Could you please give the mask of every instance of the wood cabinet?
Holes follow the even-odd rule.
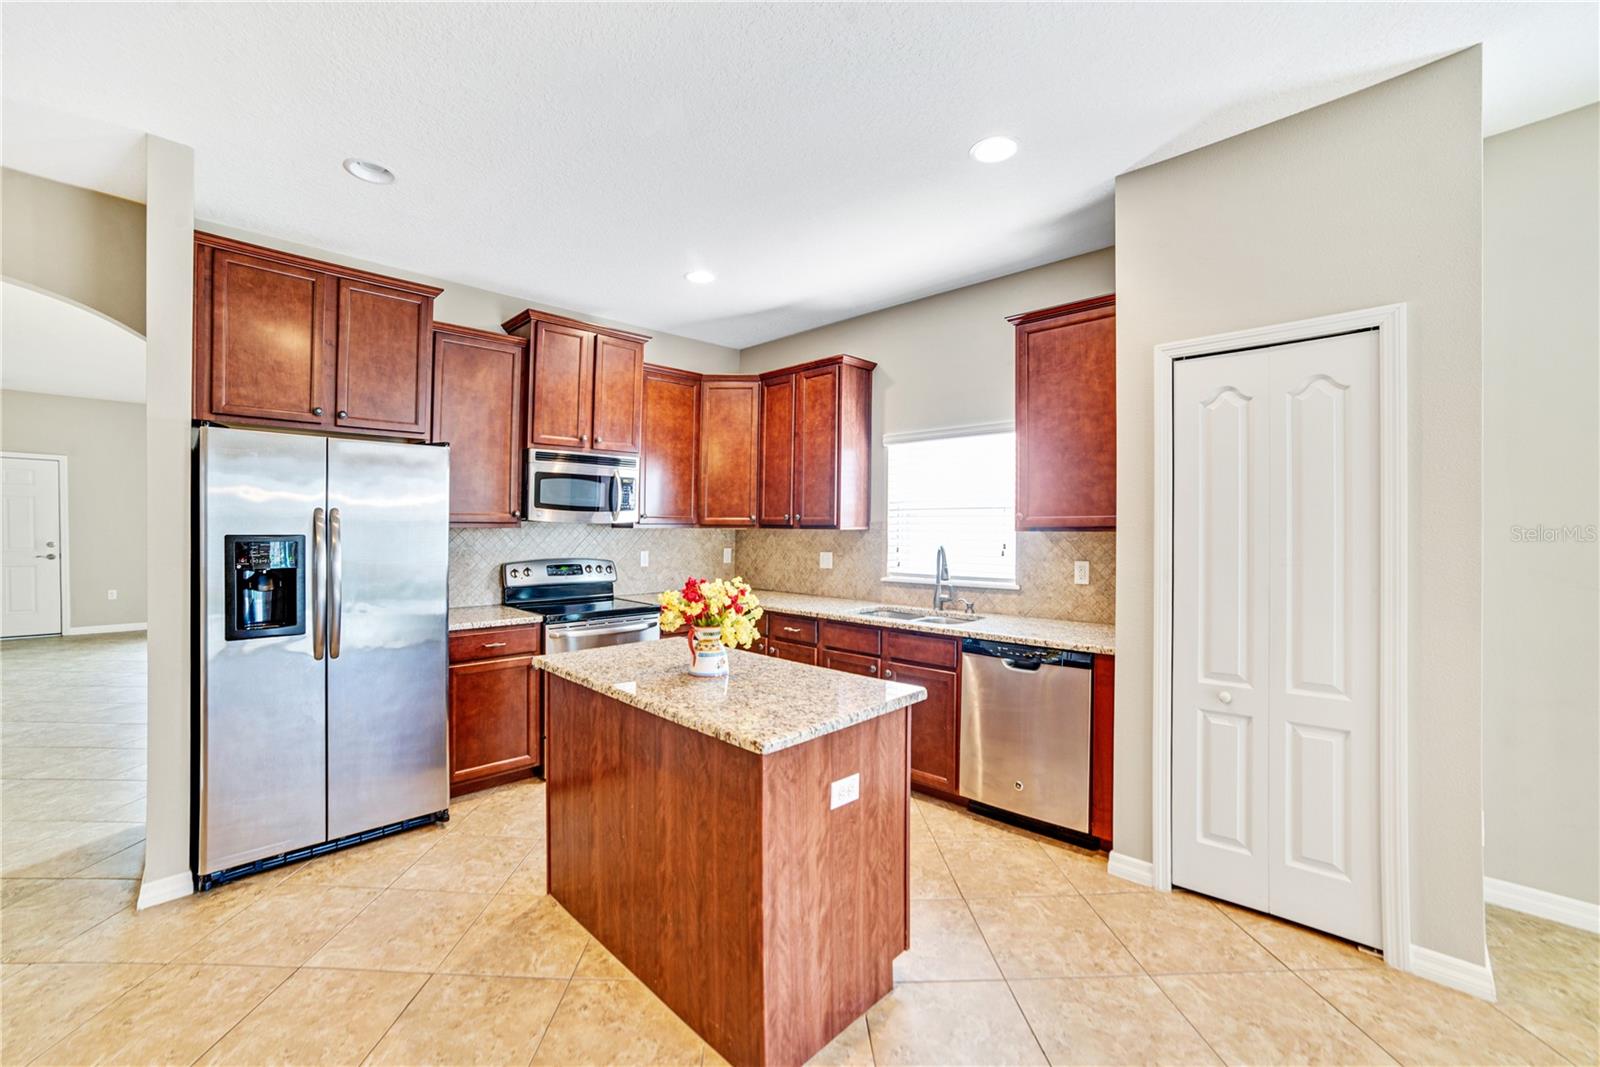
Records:
[[[430,434],[433,375],[432,306],[441,289],[331,264],[197,231],[195,235],[195,306],[193,388],[193,418],[229,424],[327,430],[421,439]]]
[[[696,496],[701,396],[701,376],[695,373],[646,364],[644,368],[640,459],[641,483],[638,526],[693,526],[696,521]]]
[[[839,355],[762,375],[762,423],[760,443],[760,526],[866,529],[869,521],[871,444],[870,439],[871,377],[875,364],[849,355]]]
[[[954,795],[958,787],[959,753],[959,679],[957,672],[884,659],[881,676],[885,679],[924,687],[929,695],[925,700],[912,706],[912,734],[911,775],[913,783],[935,792]]]
[[[523,392],[527,343],[521,338],[439,323],[434,330],[432,427],[430,441],[450,445],[450,520],[452,525],[513,526],[520,522],[524,447]]]
[[[531,626],[453,632],[450,642],[449,697],[450,780],[452,796],[524,776],[543,761],[543,728],[541,710],[540,673],[532,667],[533,657],[539,650],[540,627]]]
[[[757,442],[760,420],[760,381],[754,378],[706,376],[701,383],[701,404],[698,501],[700,526],[748,527],[756,524],[758,487]]]
[[[788,527],[794,525],[795,407],[796,376],[792,373],[781,373],[761,379],[761,433],[759,445],[759,468],[760,498],[758,524],[767,527]]]
[[[503,324],[504,331],[527,339],[530,344],[527,408],[528,446],[626,453],[638,453],[640,446],[644,385],[644,346],[649,336],[607,328],[528,308]]]
[[[1116,527],[1116,341],[1114,296],[1110,295],[1009,317],[1016,330],[1016,436],[1017,446],[1016,523],[1018,529],[1095,529]]]

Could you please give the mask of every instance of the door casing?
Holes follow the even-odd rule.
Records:
[[[59,586],[61,603],[59,636],[64,636],[75,632],[71,622],[71,597],[69,555],[69,497],[68,456],[61,454],[49,454],[7,450],[2,455],[7,458],[56,461],[58,468],[58,512],[60,547],[59,552],[60,561]]]
[[[1409,833],[1407,793],[1407,508],[1406,305],[1401,303],[1158,345],[1154,350],[1155,518],[1154,635],[1152,693],[1152,887],[1171,891],[1172,678],[1173,506],[1173,380],[1176,361],[1255,348],[1266,348],[1365,329],[1377,330],[1379,413],[1379,628],[1378,699],[1380,883],[1384,961],[1391,967],[1411,971]]]

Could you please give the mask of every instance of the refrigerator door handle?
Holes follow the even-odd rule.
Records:
[[[328,579],[328,654],[330,658],[339,658],[341,649],[342,611],[342,561],[340,508],[334,507],[328,513],[328,548],[329,556]]]
[[[327,566],[324,508],[314,508],[313,519],[310,584],[311,594],[312,653],[315,660],[320,661],[324,658],[326,618],[324,583]]]

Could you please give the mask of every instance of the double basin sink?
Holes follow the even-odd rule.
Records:
[[[916,609],[898,607],[881,606],[862,610],[856,614],[866,617],[887,619],[929,625],[957,626],[982,620],[985,616],[965,613],[929,613]]]

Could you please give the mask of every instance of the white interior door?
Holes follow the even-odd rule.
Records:
[[[0,636],[9,637],[59,634],[62,630],[60,483],[59,460],[6,456],[0,459],[0,568],[4,568],[0,591]]]
[[[1366,944],[1382,942],[1378,856],[1378,444],[1377,333],[1371,331],[1180,362],[1174,369],[1172,824],[1173,883],[1259,909]]]

